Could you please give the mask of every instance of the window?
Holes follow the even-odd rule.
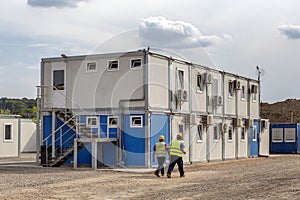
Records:
[[[285,137],[284,135],[284,141],[287,142],[295,142],[296,140],[296,132],[295,128],[286,128],[285,127],[284,132]]]
[[[245,139],[245,127],[241,127],[241,141],[244,141]]]
[[[256,126],[253,126],[253,132],[252,137],[252,141],[256,141],[257,139],[256,135],[257,137],[257,133]]]
[[[96,62],[90,62],[88,63],[87,63],[86,67],[86,71],[89,72],[93,72],[97,71],[97,67]]]
[[[197,134],[198,132],[197,137],[197,141],[195,141],[199,143],[202,142],[203,138],[203,126],[202,125],[198,125],[197,130]]]
[[[257,100],[257,94],[255,93],[252,94],[253,102],[256,102]]]
[[[180,133],[184,134],[184,129],[183,124],[178,124],[178,133]]]
[[[143,122],[143,117],[141,116],[130,116],[130,127],[133,128],[141,128],[143,127],[142,120]]]
[[[232,126],[229,126],[228,129],[228,141],[232,141],[232,136],[233,138],[232,134],[233,136],[232,130]]]
[[[197,92],[203,92],[204,85],[203,76],[200,74],[198,74],[197,77]]]
[[[229,96],[229,97],[233,97],[233,82],[231,81],[230,80],[228,86],[228,90],[229,94],[228,92]]]
[[[53,82],[54,90],[64,90],[64,70],[54,70],[53,73]]]
[[[112,61],[108,61],[108,71],[118,71],[119,69],[119,61],[117,60],[110,60]]]
[[[96,128],[97,126],[97,117],[87,117],[86,120],[86,125],[87,127]]]
[[[272,142],[283,142],[283,128],[272,128]]]
[[[130,68],[133,69],[141,68],[142,66],[142,60],[140,59],[131,59],[130,62]]]
[[[214,142],[218,142],[219,138],[219,133],[218,126],[214,126]]]
[[[111,128],[116,128],[118,125],[118,117],[114,116],[109,116],[108,119],[108,127]]]
[[[213,79],[213,86],[212,84],[213,88],[213,96],[218,96],[219,94],[219,83],[218,79],[214,78],[216,79]]]
[[[184,71],[182,70],[178,70],[177,73],[177,81],[178,89],[184,89]]]
[[[9,123],[5,123],[7,124],[4,124],[4,141],[12,141],[12,135],[13,131],[12,128],[13,124]]]
[[[244,100],[245,100],[245,86],[242,86],[241,89],[241,99]]]

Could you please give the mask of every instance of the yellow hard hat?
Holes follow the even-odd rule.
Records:
[[[183,137],[182,133],[178,133],[177,136],[182,138]]]
[[[164,140],[164,136],[162,135],[160,135],[159,138],[159,140]]]

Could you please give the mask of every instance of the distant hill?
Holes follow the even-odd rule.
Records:
[[[10,98],[2,97],[0,100],[0,114],[12,114],[21,115],[22,118],[35,118],[36,114],[36,100],[34,99],[23,98],[21,99]]]
[[[288,99],[286,100],[281,102],[277,102],[272,104],[265,103],[261,103],[261,117],[267,119],[269,119],[270,123],[300,123],[300,100],[294,99]]]

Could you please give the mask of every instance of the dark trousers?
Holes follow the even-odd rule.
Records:
[[[160,174],[159,173],[160,171],[163,176],[164,174],[164,167],[165,157],[157,157],[158,162],[158,166],[155,172],[156,175]]]
[[[180,174],[180,176],[184,176],[183,161],[182,157],[174,156],[171,155],[171,158],[167,174],[171,175],[172,172],[176,164],[178,165],[178,169]]]

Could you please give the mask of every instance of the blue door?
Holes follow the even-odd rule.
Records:
[[[151,165],[157,165],[157,161],[155,158],[155,162],[152,161],[152,157],[153,149],[154,145],[159,141],[158,139],[160,135],[163,135],[165,139],[165,143],[168,144],[170,141],[170,134],[169,129],[170,131],[169,116],[167,115],[152,114],[150,120],[150,130],[151,134],[150,143],[151,161]]]
[[[250,156],[252,157],[256,157],[258,156],[259,148],[259,138],[258,138],[260,130],[260,125],[258,121],[255,121],[253,126],[254,127],[250,128],[249,138],[250,150]]]
[[[122,132],[123,144],[123,149],[122,158],[126,166],[145,166],[145,144],[146,140],[145,131],[145,115],[143,114],[139,115],[139,114],[127,114],[123,116],[123,128]]]

